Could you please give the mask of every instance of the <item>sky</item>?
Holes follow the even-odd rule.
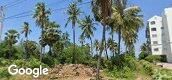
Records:
[[[5,35],[3,34],[6,32],[10,29],[15,29],[19,32],[21,32],[22,28],[23,22],[28,22],[30,25],[32,32],[29,36],[29,40],[33,40],[38,42],[40,34],[40,27],[39,29],[37,25],[36,27],[35,21],[32,17],[34,16],[30,15],[34,13],[35,6],[37,2],[46,2],[44,3],[48,6],[46,7],[49,8],[53,11],[50,16],[51,21],[55,21],[59,24],[60,24],[62,32],[67,32],[70,34],[70,38],[72,41],[72,31],[71,24],[70,24],[66,27],[64,27],[67,20],[66,7],[74,0],[0,0],[0,6],[8,5],[4,8],[5,16],[2,39]],[[171,7],[172,7],[172,0],[128,0],[128,5],[136,5],[141,7],[142,11],[140,14],[144,15],[143,16],[145,26],[139,31],[138,35],[138,39],[136,44],[135,45],[136,55],[138,55],[140,51],[140,47],[146,40],[145,35],[146,23],[148,19],[155,15],[161,16],[162,12],[163,12],[164,8]],[[80,19],[81,19],[86,15],[92,15],[91,10],[90,4],[88,3],[89,4],[84,4],[79,6],[82,12],[81,16],[80,14]],[[102,31],[102,27],[102,26],[100,25],[96,26],[97,29],[94,35],[93,41],[95,39],[101,39]],[[76,30],[76,35],[77,43],[79,43],[78,39],[80,34],[81,34],[81,31],[78,27]],[[21,40],[23,38],[24,40],[24,36],[22,34],[20,37]],[[88,2],[91,0],[83,0],[83,2]],[[118,41],[118,37],[116,36],[115,35],[115,40]],[[122,49],[124,50],[125,49],[124,45],[122,45]],[[22,14],[20,13],[24,13],[24,14],[16,16],[18,14]],[[89,40],[85,41],[88,42],[88,41]],[[26,16],[29,15],[31,16]]]

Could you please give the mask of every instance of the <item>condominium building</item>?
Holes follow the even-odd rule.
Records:
[[[167,61],[170,62],[172,62],[172,8],[165,8],[165,9],[162,16],[163,18],[162,17],[163,21],[162,19],[162,24],[164,28],[162,30],[162,37],[163,49],[163,53],[165,53],[167,57]]]
[[[162,17],[158,16],[154,16],[148,20],[149,32],[150,39],[151,51],[153,55],[163,55],[162,50]]]
[[[147,33],[147,36],[150,36],[146,38],[149,38],[150,42],[152,55],[166,55],[167,59],[168,62],[172,62],[172,8],[165,8],[163,13],[162,16],[163,17],[158,16],[154,16],[148,20],[148,27],[147,29],[149,33]]]

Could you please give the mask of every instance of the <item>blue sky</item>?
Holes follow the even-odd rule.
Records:
[[[44,2],[48,5],[46,6],[51,9],[51,10],[63,8],[68,6],[69,3],[73,1],[71,0],[23,0],[0,0],[0,6],[2,6],[9,3],[13,4],[17,3],[14,1],[18,1],[19,3],[19,4],[5,8],[5,18],[7,18],[7,17],[22,13],[22,12],[31,11],[32,12],[24,14],[25,15],[32,14],[34,10],[36,2]],[[164,8],[170,7],[171,6],[172,8],[172,0],[129,0],[129,5],[136,5],[140,6],[142,10],[141,14],[144,15],[144,22],[146,25],[146,21],[151,17],[155,15],[161,15],[162,11],[163,13]],[[3,35],[7,30],[11,29],[15,29],[20,32],[21,32],[22,29],[21,25],[22,27],[23,22],[29,22],[32,32],[29,37],[32,40],[38,41],[38,37],[40,36],[40,30],[35,24],[35,22],[31,15],[26,17],[16,18],[9,18],[4,21]],[[66,9],[63,9],[59,10],[53,11],[51,16],[50,17],[52,21],[56,21],[57,23],[61,25],[61,30],[64,32],[68,31],[70,35],[71,33],[70,37],[72,40],[72,30],[70,24],[69,25],[69,26],[65,28],[64,26],[67,20]],[[138,34],[139,36],[136,44],[135,45],[136,49],[136,53],[138,54],[140,49],[140,45],[144,42],[146,41],[145,36],[145,28],[147,27],[144,27],[144,28],[140,30]],[[90,4],[85,4],[80,6],[82,13],[80,18],[83,18],[84,15],[88,15],[91,14],[91,10]],[[97,31],[95,32],[94,39],[101,39],[101,33],[102,29],[101,26],[95,26],[97,27]],[[79,29],[77,29],[76,35],[76,39],[78,39],[79,35],[81,34],[81,30]],[[115,36],[115,40],[117,41],[118,36]],[[85,2],[91,1],[89,0],[82,0]],[[22,34],[20,38],[23,38]],[[79,41],[76,42],[79,43]],[[124,49],[124,47],[121,48]],[[4,38],[4,35],[3,36]]]

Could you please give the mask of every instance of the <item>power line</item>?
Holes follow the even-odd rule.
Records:
[[[7,4],[3,5],[5,7],[12,4],[17,2],[21,0],[16,0],[12,2],[8,2]]]
[[[15,15],[4,18],[4,20],[11,19],[20,18],[30,16],[34,14],[27,14],[25,13],[30,13],[31,11],[32,10],[24,12],[23,12]],[[58,11],[61,10],[67,9],[69,7],[62,7],[64,8],[60,8],[52,10],[52,12],[54,12],[58,10]],[[79,6],[84,5],[92,2],[89,2],[91,1],[83,3],[78,4]],[[23,15],[24,14],[26,15]],[[21,15],[21,16],[20,17],[20,15]]]
[[[32,12],[32,10],[27,11],[15,15],[17,15],[9,16],[9,17],[7,17],[4,19],[13,18],[13,17],[20,16],[20,15],[24,15],[25,14],[25,15],[27,14],[28,17],[28,13],[31,13]],[[45,6],[51,5],[55,3],[51,3]],[[58,3],[62,2],[62,1],[64,2],[63,0],[58,1]],[[66,0],[65,0],[66,1]],[[18,18],[18,17],[17,18]]]
[[[4,18],[5,19],[12,18],[18,16],[25,14],[31,13],[31,9],[30,11],[26,11],[15,15]]]
[[[5,5],[5,8],[9,8],[19,4],[25,2],[23,1],[28,1],[26,0],[17,0],[19,1],[15,1],[15,2],[11,4]]]

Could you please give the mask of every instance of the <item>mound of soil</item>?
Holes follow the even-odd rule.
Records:
[[[65,64],[63,65],[57,65],[53,68],[50,70],[49,71],[49,79],[53,79],[64,80],[89,80],[95,78],[96,74],[96,69],[92,68],[91,67],[80,64]]]

